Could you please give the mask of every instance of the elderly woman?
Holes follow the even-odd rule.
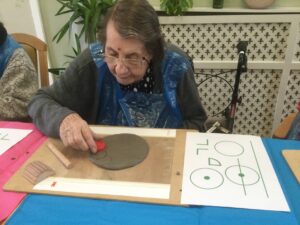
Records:
[[[188,57],[177,47],[164,43],[157,15],[152,6],[145,0],[119,0],[107,13],[102,28],[100,42],[92,44],[72,62],[60,79],[50,87],[39,91],[29,105],[29,113],[37,127],[48,136],[60,137],[65,145],[76,149],[96,151],[95,140],[99,137],[91,131],[88,124],[116,125],[123,126],[163,128],[189,128],[204,131],[204,123],[207,117],[201,103],[194,77],[192,66]]]
[[[38,89],[38,77],[35,69],[29,57],[21,46],[17,44],[13,38],[8,35],[4,25],[0,22],[0,120],[14,120],[25,121],[30,119],[28,115],[27,108],[28,102]]]

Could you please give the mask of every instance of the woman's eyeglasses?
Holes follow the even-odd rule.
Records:
[[[149,61],[145,58],[143,57],[139,59],[121,58],[116,57],[111,55],[103,54],[104,59],[107,64],[114,66],[119,62],[117,61],[121,61],[127,68],[132,69],[138,69],[142,68],[145,64],[149,64]]]

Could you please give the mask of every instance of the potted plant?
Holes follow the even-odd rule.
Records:
[[[174,16],[182,15],[187,9],[193,7],[193,0],[160,0],[160,8],[164,11],[165,11],[167,15]]]
[[[70,38],[73,34],[76,46],[72,47],[75,55],[78,55],[81,51],[81,43],[80,41],[83,36],[86,43],[91,43],[96,41],[96,34],[101,21],[101,16],[106,12],[108,8],[112,6],[116,0],[57,0],[61,5],[55,16],[66,14],[70,14],[70,18],[58,31],[52,39],[58,43],[68,32]],[[72,32],[74,29],[74,25],[79,26],[79,33]],[[72,58],[72,56],[67,56]]]
[[[75,47],[72,47],[75,56],[79,54],[82,48],[81,41],[84,36],[85,43],[91,43],[96,41],[96,34],[101,21],[101,16],[106,13],[107,9],[113,5],[117,0],[55,0],[61,4],[61,6],[54,16],[58,16],[66,14],[70,14],[69,20],[60,28],[58,32],[54,35],[53,40],[58,43],[68,32],[70,38],[72,35],[75,42]],[[193,0],[160,0],[160,6],[162,10],[166,12],[167,15],[182,15],[182,13],[193,6]],[[74,25],[79,26],[79,32],[74,32]],[[68,56],[66,57],[74,58],[74,56]]]

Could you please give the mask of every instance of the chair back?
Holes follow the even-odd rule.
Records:
[[[23,33],[12,33],[11,35],[24,49],[30,57],[37,70],[39,77],[40,86],[42,87],[49,86],[48,64],[47,53],[47,44],[38,38],[32,35]]]

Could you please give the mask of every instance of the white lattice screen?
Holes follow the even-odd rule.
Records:
[[[193,25],[186,24],[174,26],[175,25],[164,25],[162,28],[166,38],[166,40],[176,44],[186,51],[193,59],[210,60],[235,60],[237,57],[237,53],[236,44],[241,40],[245,40],[249,41],[248,56],[249,60],[270,60],[279,61],[284,60],[287,39],[289,32],[289,24],[285,23],[272,24],[270,23],[254,24],[191,24]]]
[[[238,57],[237,46],[239,41],[248,41],[247,55],[248,59],[248,71],[242,74],[239,89],[239,95],[241,102],[238,106],[233,133],[250,134],[264,136],[270,136],[277,125],[287,114],[296,110],[295,105],[300,99],[300,15],[215,15],[210,16],[168,17],[160,17],[163,32],[166,40],[177,45],[187,52],[193,59],[195,67],[195,77],[203,103],[210,116],[220,116],[222,112],[230,103],[235,77]]]
[[[287,89],[285,93],[284,100],[284,106],[282,112],[282,118],[286,117],[290,112],[295,111],[295,105],[297,101],[295,103],[295,96],[298,96],[298,102],[300,98],[300,70],[292,70],[288,80]]]

